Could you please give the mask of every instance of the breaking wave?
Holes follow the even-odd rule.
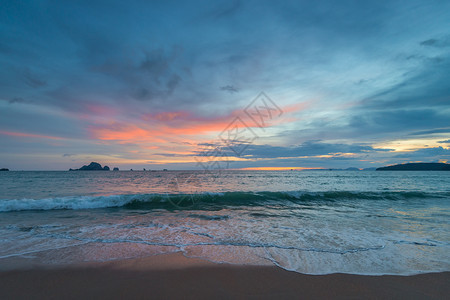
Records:
[[[360,192],[340,191],[318,192],[288,191],[284,192],[233,192],[189,194],[129,194],[98,196],[81,196],[59,197],[39,199],[0,199],[0,212],[36,210],[70,210],[109,208],[146,209],[165,209],[169,210],[194,208],[201,210],[214,210],[230,206],[252,206],[275,205],[290,205],[294,204],[311,205],[321,202],[336,202],[365,200],[378,201],[394,201],[418,199],[450,199],[450,192],[431,193],[417,192]]]

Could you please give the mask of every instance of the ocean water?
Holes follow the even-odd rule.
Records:
[[[12,264],[29,265],[39,264],[52,265],[142,257],[164,253],[182,252],[186,257],[198,257],[215,262],[236,264],[273,265],[306,274],[348,273],[357,274],[399,274],[403,275],[450,270],[450,172],[348,171],[229,171],[210,173],[192,171],[147,172],[142,171],[98,172],[0,172],[0,269]]]

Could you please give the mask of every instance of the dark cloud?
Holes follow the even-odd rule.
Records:
[[[226,91],[230,93],[235,93],[239,91],[239,89],[231,85],[225,85],[227,86],[222,86],[220,89],[224,91]]]
[[[447,78],[450,71],[450,65],[447,61],[440,64],[425,63],[421,65],[420,70],[413,75],[405,78],[389,88],[379,90],[371,96],[359,102],[345,111],[345,115],[335,121],[331,120],[311,120],[307,130],[286,132],[288,136],[310,138],[314,136],[322,139],[337,138],[371,140],[375,139],[398,138],[399,136],[422,135],[447,132],[450,107],[450,83]]]
[[[279,147],[267,145],[249,145],[244,154],[254,158],[272,158],[287,157],[308,156],[329,155],[335,153],[362,153],[376,151],[389,151],[385,149],[379,150],[375,149],[368,145],[352,144],[336,144],[312,141],[307,141],[298,146],[286,147]]]
[[[433,46],[437,44],[438,42],[438,40],[434,39],[431,39],[423,41],[419,44],[421,45],[426,46]]]
[[[165,53],[163,49],[158,49],[146,53],[144,60],[140,64],[139,68],[150,75],[150,76],[155,82],[159,84],[161,78],[168,73],[170,69],[170,65],[176,57],[176,53],[173,52],[169,54]]]
[[[296,146],[276,146],[266,145],[248,144],[241,156],[248,159],[251,158],[287,158],[292,157],[292,158],[304,156],[309,157],[324,155],[329,155],[339,153],[355,153],[384,152],[392,151],[389,149],[374,149],[372,146],[359,144],[344,144],[328,143],[317,141],[308,141]],[[231,156],[237,156],[230,148],[234,146],[238,147],[239,145],[224,146],[222,143],[216,144],[208,143],[203,144],[210,150],[217,148],[224,154]],[[207,155],[208,150],[195,152],[195,155]]]
[[[173,74],[169,79],[166,84],[168,91],[169,94],[173,94],[172,93],[177,86],[180,81],[181,81],[181,77],[176,74]]]
[[[438,129],[424,130],[410,133],[410,135],[426,135],[442,133],[450,133],[450,128],[436,128]]]
[[[185,156],[183,155],[171,153],[154,153],[153,155],[159,156],[170,157],[176,157]]]
[[[7,101],[11,104],[16,103],[28,103],[31,101],[28,101],[20,97],[15,97]]]
[[[432,38],[421,42],[420,45],[425,46],[435,47],[440,48],[449,47],[450,45],[450,37],[445,37],[447,38],[439,39]]]
[[[42,87],[47,85],[47,82],[41,78],[41,77],[31,73],[30,70],[25,70],[23,74],[25,83],[31,87],[33,88],[37,88]]]
[[[125,58],[122,60],[108,61],[94,67],[93,71],[103,74],[109,79],[120,83],[122,92],[120,93],[127,93],[137,99],[142,100],[167,99],[174,91],[182,80],[181,73],[185,72],[181,70],[181,68],[176,61],[181,49],[177,47],[173,47],[169,51],[162,48],[144,51],[142,60],[137,62],[130,61]]]
[[[431,109],[411,109],[409,110],[399,109],[397,110],[390,110],[367,113],[360,116],[355,116],[351,119],[349,125],[355,130],[370,133],[382,133],[387,134],[390,132],[409,132],[413,130],[428,128],[438,128],[448,124],[447,114],[442,114],[435,110]]]
[[[209,12],[208,11],[207,16],[209,16],[215,19],[227,18],[233,15],[241,8],[242,3],[243,2],[239,0],[235,0],[233,1],[228,1],[224,3],[220,3]]]
[[[376,93],[370,97],[361,102],[361,108],[365,110],[391,109],[426,108],[448,106],[450,105],[450,83],[447,79],[450,69],[450,61],[446,60],[446,62],[441,64],[429,63],[424,63],[416,74],[402,80],[394,86]]]
[[[403,138],[411,138],[411,136],[425,136],[433,134],[450,132],[450,129],[445,127],[448,123],[448,114],[444,111],[440,111],[433,109],[393,109],[379,110],[375,111],[371,110],[366,111],[360,109],[348,110],[346,115],[340,119],[320,120],[321,119],[309,121],[305,129],[297,130],[288,130],[279,134],[291,142],[319,138],[322,140],[330,140],[339,139],[346,140],[350,142],[366,142],[373,143],[377,141],[389,140]]]
[[[450,144],[450,139],[448,140],[439,141],[436,143],[445,143]]]

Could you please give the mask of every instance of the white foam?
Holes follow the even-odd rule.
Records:
[[[139,195],[111,195],[109,196],[85,196],[61,197],[38,199],[12,199],[0,200],[0,212],[34,210],[74,209],[93,209],[98,208],[119,207],[127,204],[136,199]],[[151,202],[151,195],[146,195],[147,200]],[[142,199],[142,194],[139,198]]]

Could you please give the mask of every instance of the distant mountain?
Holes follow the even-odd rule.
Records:
[[[9,169],[5,168],[0,168],[0,171],[9,171]]]
[[[331,171],[360,171],[360,169],[355,167],[349,167],[345,169],[328,169]]]
[[[378,168],[375,170],[380,171],[450,171],[450,164],[442,163],[407,163],[405,164],[400,164],[383,167]]]
[[[358,169],[360,168],[350,167],[343,170],[348,171],[360,171],[360,169]]]
[[[305,171],[374,171],[377,169],[375,168],[366,168],[362,169],[354,167],[347,167],[349,168],[341,169],[343,168],[333,169],[334,168],[326,169],[321,168],[315,169],[305,169]]]
[[[85,165],[78,169],[69,169],[69,171],[108,171],[111,169],[107,166],[102,167],[99,163],[95,162],[91,162],[88,166]]]

